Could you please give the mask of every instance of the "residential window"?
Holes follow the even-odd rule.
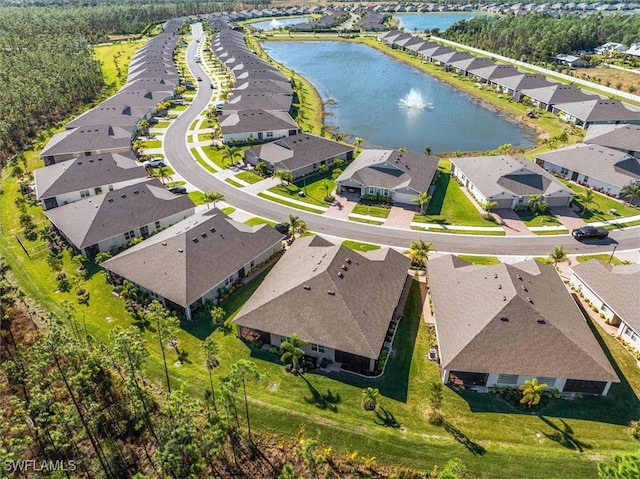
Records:
[[[268,131],[267,133],[266,131],[266,137],[269,138],[273,138],[274,135],[272,131]]]
[[[589,177],[585,175],[584,178],[584,182],[588,182],[589,181]]]
[[[80,193],[81,198],[85,198],[90,196],[90,194],[89,190],[81,190]]]
[[[554,377],[537,377],[538,383],[541,384],[547,384],[547,387],[552,388],[555,386],[556,378]]]
[[[160,229],[161,227],[160,221],[155,221],[155,229]]]
[[[560,172],[561,172],[562,175],[568,175],[569,171],[567,168],[562,167]]]
[[[310,345],[311,351],[321,353],[325,353],[325,349],[324,346],[312,343]]]
[[[284,336],[280,336],[280,339],[281,343],[286,342],[287,342],[292,338]]]
[[[109,192],[114,191],[114,189],[113,185],[109,185],[108,188],[108,190],[111,191]]]
[[[497,382],[501,384],[508,384],[513,385],[517,384],[518,379],[518,375],[504,374],[500,374],[498,378]]]
[[[134,230],[132,230],[124,233],[125,239],[126,240],[128,241],[134,238],[135,236],[135,234]]]
[[[101,192],[103,192],[101,187],[96,187],[95,190],[94,189],[96,195],[99,195],[103,193]]]

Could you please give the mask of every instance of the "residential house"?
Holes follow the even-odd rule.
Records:
[[[181,312],[188,318],[207,301],[215,301],[237,282],[249,276],[252,270],[283,250],[283,235],[268,225],[249,226],[232,220],[217,209],[213,208],[201,211],[177,223],[103,263],[103,267],[112,275],[127,279],[167,307]]]
[[[579,263],[573,267],[570,281],[571,287],[584,297],[609,324],[618,326],[617,335],[632,346],[640,354],[640,296],[637,291],[640,283],[640,265],[636,264],[622,265],[615,266],[596,259],[592,259],[583,263]]]
[[[496,202],[494,209],[514,209],[528,206],[532,195],[542,196],[550,207],[569,206],[574,193],[541,167],[530,161],[525,157],[517,155],[512,156],[496,156],[457,158],[452,159],[451,176],[459,181],[477,201],[481,207],[489,201]]]
[[[254,339],[279,347],[283,342],[295,334],[307,343],[303,348],[308,356],[340,363],[344,369],[360,372],[372,372],[386,342],[390,324],[397,307],[408,276],[409,258],[389,248],[385,248],[367,253],[355,252],[341,245],[336,245],[318,236],[298,238],[268,274],[258,288],[241,309],[234,320],[241,338]]]
[[[611,196],[618,196],[622,188],[626,185],[640,182],[640,159],[623,152],[599,145],[582,143],[569,146],[552,151],[536,155],[536,161],[540,166],[561,176]]]
[[[136,184],[45,211],[45,214],[67,241],[83,254],[93,256],[99,252],[106,252],[123,247],[134,238],[140,237],[144,238],[194,214],[194,203],[186,196],[176,196],[166,189],[159,180],[155,179],[143,183]]]
[[[584,143],[601,145],[618,150],[640,159],[640,125],[627,124],[613,125],[595,125],[591,125],[587,131],[584,139]]]
[[[94,155],[76,158],[35,170],[36,196],[45,211],[63,205],[139,183],[148,179],[148,174],[145,168],[134,159],[131,151],[129,154],[116,154]]]
[[[640,57],[640,42],[636,42],[631,45],[629,49],[625,52],[628,55],[634,56],[636,57]]]
[[[106,125],[96,125],[75,128],[54,134],[42,150],[40,155],[44,161],[45,166],[82,156],[97,155],[111,153],[123,153],[131,151],[132,139],[133,135],[131,130],[116,126]]]
[[[456,73],[461,74],[465,76],[469,76],[470,72],[473,70],[495,65],[495,63],[492,59],[485,57],[474,57],[460,60],[450,63],[451,67]]]
[[[594,52],[601,55],[613,52],[623,53],[627,51],[628,47],[623,44],[615,42],[608,42],[598,47],[594,48]]]
[[[612,383],[618,383],[619,379],[586,322],[584,317],[553,266],[532,260],[524,261],[510,265],[502,264],[487,266],[474,265],[457,257],[449,255],[428,261],[427,267],[443,383],[485,392],[492,386],[518,387],[527,380],[533,379],[565,394],[585,394],[606,396]]]
[[[129,131],[134,131],[141,119],[152,120],[155,105],[149,105],[145,102],[141,104],[132,103],[131,101],[125,103],[116,95],[84,113],[65,125],[66,130],[82,127],[89,127],[95,125],[110,125],[120,127]]]
[[[603,124],[607,125],[624,123],[635,124],[640,124],[640,110],[626,106],[618,100],[603,99],[597,98],[589,99],[582,101],[573,101],[569,103],[565,103],[559,102],[553,105],[552,111],[558,114],[564,120],[586,129],[595,124]]]
[[[538,74],[524,73],[520,72],[516,75],[493,79],[492,83],[499,87],[502,91],[504,93],[511,95],[515,101],[521,101],[522,97],[521,91],[527,89],[534,89],[548,87],[554,84],[548,80],[543,76]]]
[[[336,159],[342,159],[346,164],[352,160],[354,147],[307,133],[303,133],[293,136],[284,138],[257,146],[245,152],[245,161],[255,166],[260,161],[265,162],[267,169],[273,172],[283,169],[290,171],[294,179],[296,179],[316,173],[321,165],[331,166]]]
[[[418,197],[419,193],[428,191],[433,181],[437,171],[438,158],[433,156],[426,157],[418,154],[393,150],[365,149],[360,154],[340,175],[336,180],[338,193],[357,193],[361,195],[388,196],[397,203],[410,204]]]
[[[584,60],[580,57],[566,54],[558,54],[555,58],[556,62],[562,65],[567,66],[573,68],[577,68],[584,67],[586,64]]]
[[[246,110],[220,115],[219,121],[224,143],[243,142],[251,143],[255,142],[268,141],[295,135],[300,132],[299,127],[287,112],[259,110]]]
[[[223,113],[227,114],[235,112],[241,112],[247,110],[260,110],[284,112],[289,112],[292,104],[292,95],[277,93],[271,93],[254,90],[246,91],[239,91],[235,90],[232,94],[228,101],[224,103],[223,109]]]
[[[495,64],[493,65],[474,69],[469,72],[476,78],[483,80],[490,84],[494,84],[499,79],[519,76],[521,73],[511,65]]]
[[[599,96],[587,94],[578,88],[572,85],[556,84],[552,84],[551,86],[521,89],[521,101],[529,100],[536,108],[551,111],[556,104],[561,104],[591,100],[598,100]]]

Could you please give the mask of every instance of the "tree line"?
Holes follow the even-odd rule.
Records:
[[[573,53],[583,50],[590,50],[608,42],[617,42],[629,45],[640,38],[640,15],[604,15],[594,14],[583,17],[569,16],[554,18],[547,14],[528,14],[521,16],[512,16],[494,17],[482,16],[457,22],[439,35],[445,38],[516,59],[537,62],[549,62],[559,53]]]

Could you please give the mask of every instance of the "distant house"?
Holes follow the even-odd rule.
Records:
[[[94,155],[76,158],[35,170],[36,195],[38,200],[42,202],[42,207],[46,210],[135,184],[147,180],[149,175],[143,166],[133,159],[133,153],[127,154],[116,154]]]
[[[499,79],[518,76],[522,73],[510,65],[495,64],[493,65],[472,70],[471,73],[475,78],[483,80],[490,84],[494,84]]]
[[[605,99],[594,98],[575,102],[565,103],[559,102],[553,105],[552,112],[559,114],[560,118],[564,120],[586,129],[593,125],[600,124],[606,125],[623,123],[628,124],[640,124],[640,110],[627,108],[621,101]]]
[[[630,47],[625,53],[632,56],[640,57],[640,42],[636,42],[638,43],[633,43]]]
[[[127,279],[168,307],[184,313],[187,318],[208,300],[215,302],[221,295],[238,281],[249,275],[252,270],[282,250],[283,235],[268,225],[250,226],[234,221],[215,208],[202,211],[153,236],[103,263],[103,267],[113,275]]]
[[[306,355],[331,360],[352,371],[374,372],[376,361],[380,356],[393,317],[406,281],[409,262],[407,257],[391,249],[386,248],[366,253],[357,253],[343,246],[333,244],[317,236],[298,238],[273,268],[255,292],[244,305],[234,320],[241,338],[258,339],[265,344],[277,346],[295,334],[309,343],[304,347]]]
[[[220,115],[219,121],[224,143],[241,142],[246,142],[250,143],[255,142],[268,141],[295,135],[300,132],[299,127],[287,112],[259,110],[244,110]]]
[[[53,135],[40,154],[44,161],[45,166],[83,156],[96,155],[111,153],[123,153],[131,151],[133,134],[131,130],[120,127],[108,125],[97,125],[81,127],[57,133]]]
[[[578,88],[572,85],[552,84],[551,86],[521,89],[521,101],[529,100],[534,106],[548,111],[552,111],[553,107],[558,104],[566,104],[576,102],[580,102],[592,100],[598,100],[599,96],[587,94]]]
[[[576,290],[598,310],[610,324],[619,326],[617,334],[640,353],[640,296],[637,291],[640,283],[640,265],[636,264],[616,266],[594,259],[572,266],[571,286]]]
[[[78,250],[83,254],[92,256],[100,252],[105,252],[125,246],[128,242],[137,237],[144,238],[194,214],[194,203],[186,196],[176,196],[167,190],[158,179],[154,179],[144,183],[140,183],[45,211],[45,214],[63,236]]]
[[[452,159],[451,175],[459,181],[469,192],[482,207],[488,200],[496,202],[494,209],[525,207],[530,203],[531,196],[536,195],[542,196],[550,207],[559,206],[569,206],[574,193],[557,180],[549,173],[539,166],[522,156],[513,156],[496,156],[457,158]]]
[[[237,113],[246,110],[260,110],[285,112],[289,112],[292,104],[292,95],[279,93],[271,93],[254,90],[250,91],[235,91],[230,98],[224,105],[222,109],[223,114]]]
[[[336,180],[339,193],[357,192],[361,195],[388,196],[398,203],[411,204],[413,199],[417,198],[419,193],[428,191],[436,174],[439,158],[431,156],[427,157],[413,153],[394,150],[365,149],[342,173]]]
[[[618,125],[591,125],[587,131],[583,143],[601,145],[618,150],[640,159],[640,125],[626,124]]]
[[[477,266],[451,255],[428,261],[427,265],[430,292],[434,315],[443,382],[483,392],[494,385],[516,387],[533,378],[553,389],[569,394],[607,395],[611,385],[619,379],[557,272],[552,266],[531,260],[508,265]]]
[[[491,82],[501,88],[502,92],[511,95],[515,101],[521,101],[522,93],[520,92],[524,89],[534,89],[552,86],[553,84],[543,76],[538,74],[524,73],[521,72],[517,75],[494,79]]]
[[[264,161],[268,169],[273,172],[282,169],[290,171],[294,179],[313,174],[318,172],[318,168],[322,165],[331,166],[336,159],[342,159],[346,164],[352,160],[354,147],[307,133],[303,133],[290,137],[284,138],[257,146],[245,152],[245,161],[255,166],[260,161]]]
[[[469,76],[472,71],[474,70],[492,66],[495,65],[495,62],[489,58],[485,57],[474,57],[460,60],[449,63],[454,71],[465,76]]]
[[[616,52],[623,53],[627,51],[628,47],[623,44],[615,42],[608,42],[598,47],[594,48],[594,52],[597,54],[604,54],[612,52]]]
[[[635,183],[640,181],[640,160],[623,152],[599,145],[578,144],[536,155],[536,162],[545,169],[556,173],[568,179],[590,187],[609,195],[618,196],[622,188],[626,185]]]
[[[584,67],[586,64],[584,60],[580,57],[566,54],[558,54],[555,58],[556,62],[562,65],[574,68]]]

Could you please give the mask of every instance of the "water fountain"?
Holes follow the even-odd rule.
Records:
[[[277,29],[281,28],[283,24],[275,18],[271,20],[269,24],[271,30],[272,29]]]
[[[417,110],[421,110],[432,106],[432,104],[424,101],[424,99],[421,93],[412,87],[408,94],[407,94],[400,100],[398,104],[401,108]]]

